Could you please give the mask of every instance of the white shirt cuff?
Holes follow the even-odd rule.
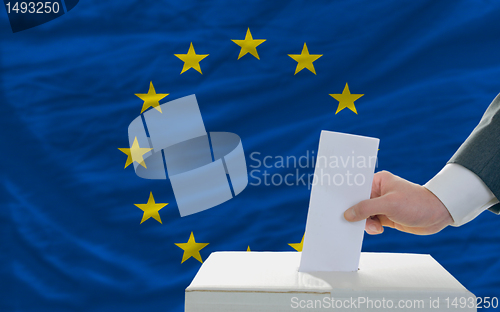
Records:
[[[453,226],[460,226],[470,221],[476,217],[482,212],[500,201],[498,200],[480,178],[471,171],[460,165],[452,163],[446,165],[439,173],[423,186],[439,198],[448,210],[454,221]]]

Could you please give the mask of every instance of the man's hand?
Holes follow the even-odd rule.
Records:
[[[424,187],[410,182],[392,174],[386,171],[381,171],[374,175],[371,194],[371,199],[362,201],[345,211],[344,216],[346,220],[352,222],[367,219],[365,230],[370,234],[379,234],[383,232],[383,226],[386,226],[410,233],[421,235],[435,234],[447,226],[452,224],[453,220],[447,209],[437,197]]]

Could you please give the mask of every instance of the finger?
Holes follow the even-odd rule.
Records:
[[[394,228],[396,227],[394,222],[387,217],[388,216],[382,215],[377,215],[377,217],[381,225],[385,227],[389,227]]]
[[[382,214],[386,215],[391,212],[392,208],[391,208],[394,204],[391,200],[391,196],[387,195],[379,197],[362,201],[346,210],[344,213],[344,218],[348,221],[353,222],[362,220],[374,215]]]
[[[382,196],[382,186],[386,184],[391,177],[394,176],[389,172],[385,171],[382,171],[375,173],[373,178],[370,198],[376,198]]]
[[[373,178],[371,192],[370,198],[376,198],[381,196],[381,176],[379,173],[381,172],[376,172]]]
[[[382,225],[376,215],[367,219],[366,222],[365,229],[367,233],[372,235],[377,234],[381,234],[383,231],[384,230]]]

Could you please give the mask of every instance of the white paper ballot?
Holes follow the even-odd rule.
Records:
[[[359,263],[365,224],[365,220],[352,223],[345,220],[343,216],[344,211],[355,204],[370,197],[371,190],[379,142],[379,139],[326,131],[322,131],[319,145],[311,194],[303,247],[299,271],[303,272],[326,271],[357,271]]]

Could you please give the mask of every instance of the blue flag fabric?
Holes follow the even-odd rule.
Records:
[[[224,1],[88,1],[81,2],[63,16],[31,29],[12,33],[6,13],[0,13],[0,116],[1,176],[0,201],[0,311],[183,311],[184,291],[201,265],[195,255],[187,258],[183,246],[192,238],[205,246],[199,250],[199,260],[205,260],[211,252],[228,250],[293,251],[289,243],[299,243],[304,233],[310,192],[309,176],[312,172],[321,129],[381,138],[377,170],[388,170],[415,183],[424,184],[437,173],[474,128],[486,108],[500,90],[500,4],[492,1],[293,1],[262,1],[249,3]],[[140,113],[144,101],[134,94],[146,94],[152,81],[157,94],[168,94],[161,103],[196,93],[206,130],[233,132],[241,138],[249,176],[247,187],[237,196],[213,208],[180,218],[170,180],[145,180],[137,176],[131,166],[124,169],[127,156],[117,148],[130,148],[126,128]],[[388,229],[381,235],[364,237],[363,251],[429,253],[472,292],[481,297],[500,295],[499,217],[487,212],[460,228],[450,227],[432,236],[416,236]],[[351,94],[365,94],[354,102],[357,114],[347,107],[336,113],[340,103],[329,94],[341,94],[347,82]],[[197,55],[209,55],[199,62],[201,73],[192,67],[181,74],[185,63],[173,54],[188,54],[191,42]],[[267,40],[255,47],[259,58],[249,52],[238,59],[241,47],[231,40],[243,40],[249,28],[253,39]],[[146,213],[137,206],[146,203],[151,193],[157,203],[168,204],[158,211],[162,224],[153,217],[141,222]],[[290,55],[301,55],[305,42],[310,55],[322,55],[294,75],[298,64]]]

